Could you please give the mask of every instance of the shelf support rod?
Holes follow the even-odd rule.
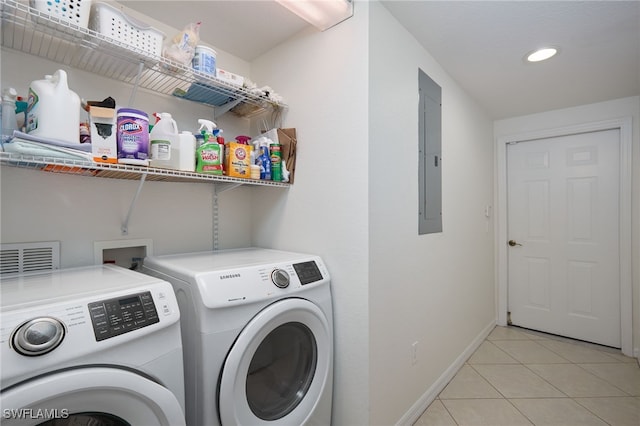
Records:
[[[140,62],[138,66],[138,70],[136,78],[131,95],[129,100],[128,107],[132,107],[135,100],[135,98],[141,77],[142,74],[144,69],[144,62]]]
[[[212,191],[212,224],[213,250],[216,251],[219,249],[219,200],[218,195],[228,190],[236,188],[242,185],[241,183],[230,183],[223,186],[218,183],[214,183]]]
[[[134,209],[135,204],[140,194],[146,179],[147,173],[142,173],[140,180],[137,190],[131,203],[126,217],[121,229],[123,235],[128,235],[128,225],[132,214]]]
[[[219,222],[219,209],[218,194],[219,192],[216,184],[213,185],[212,202],[213,202],[212,207],[212,222],[213,250],[216,251],[219,249],[219,232],[218,228]]]

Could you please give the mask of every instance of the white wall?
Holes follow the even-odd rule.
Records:
[[[640,355],[640,184],[640,96],[626,98],[535,114],[496,121],[494,127],[496,142],[507,136],[555,129],[627,117],[632,117],[632,198],[631,202],[632,230],[632,282],[634,299],[633,304],[633,348],[636,357]]]
[[[493,155],[492,120],[450,77],[381,4],[371,2],[370,13],[369,192],[370,277],[369,284],[370,316],[370,388],[371,424],[382,425],[395,424],[408,413],[417,401],[431,397],[426,392],[468,347],[495,320],[493,259],[493,225],[484,215],[484,207],[493,203]],[[442,129],[443,233],[418,236],[418,67],[442,87]],[[417,364],[411,362],[411,345],[418,341]]]
[[[336,361],[333,423],[337,425],[366,424],[392,424],[401,420],[495,317],[493,270],[493,226],[484,216],[484,207],[492,202],[492,122],[377,2],[356,2],[354,17],[323,33],[308,30],[252,63],[252,76],[270,82],[285,93],[290,107],[286,123],[299,128],[299,158],[295,184],[286,196],[272,191],[260,191],[254,199],[254,243],[317,253],[324,257],[331,272],[335,307]],[[444,87],[444,183],[445,233],[436,236],[417,236],[417,78],[419,65]],[[409,346],[415,339],[420,341],[420,361],[415,367],[409,364]]]
[[[323,33],[310,28],[252,63],[252,77],[257,81],[266,81],[284,95],[289,106],[285,124],[298,129],[298,154],[295,183],[286,194],[270,190],[256,192],[253,202],[254,232],[252,236],[257,245],[319,254],[326,263],[331,274],[334,306],[335,360],[333,411],[333,425],[368,425],[369,393],[368,229],[367,171],[368,167],[368,66],[367,3],[357,3],[354,17]]]

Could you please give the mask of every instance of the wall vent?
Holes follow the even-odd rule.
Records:
[[[9,244],[0,244],[0,275],[5,276],[22,273],[43,271],[59,269],[60,265],[60,241],[52,242],[19,243]]]

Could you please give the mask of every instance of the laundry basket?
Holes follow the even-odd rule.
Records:
[[[145,23],[128,16],[121,11],[105,3],[94,3],[91,8],[91,17],[89,23],[89,28],[103,35],[127,45],[138,49],[150,55],[160,56],[162,51],[162,45],[165,34]]]
[[[65,21],[83,28],[87,28],[91,12],[92,0],[30,0],[30,7],[42,13],[55,20]]]

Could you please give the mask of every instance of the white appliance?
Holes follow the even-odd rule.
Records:
[[[54,421],[56,425],[184,425],[184,382],[179,308],[170,284],[149,276],[115,266],[103,265],[24,275],[0,280],[2,302],[0,337],[1,377],[0,401],[3,425],[31,425]]]
[[[254,248],[150,257],[145,258],[142,271],[173,283],[182,315],[181,320],[184,350],[187,424],[196,426],[211,425],[327,425],[331,423],[333,380],[333,323],[329,273],[321,259],[317,256]]]

